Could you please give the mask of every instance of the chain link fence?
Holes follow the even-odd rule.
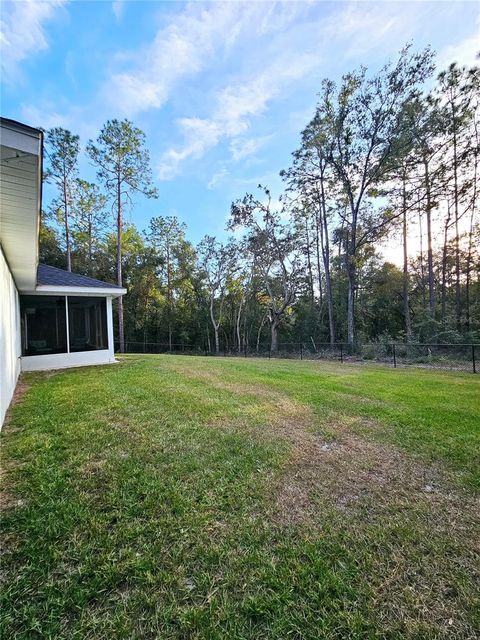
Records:
[[[319,343],[312,340],[309,342],[280,342],[277,350],[272,351],[270,344],[260,344],[254,347],[245,345],[240,348],[232,348],[222,343],[218,352],[207,344],[169,343],[125,341],[125,353],[204,355],[223,357],[257,357],[273,359],[328,360],[343,363],[381,363],[394,367],[412,366],[436,369],[463,371],[477,373],[479,370],[480,344],[446,344],[394,343],[368,343],[352,346],[345,343]],[[116,351],[120,347],[116,342]]]

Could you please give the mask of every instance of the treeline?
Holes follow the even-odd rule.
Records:
[[[398,340],[432,342],[471,342],[480,338],[480,225],[478,205],[480,69],[452,65],[435,78],[433,54],[428,50],[417,53],[406,47],[395,61],[373,76],[363,67],[344,76],[338,85],[328,79],[322,83],[314,115],[302,132],[300,148],[293,153],[291,166],[281,173],[286,187],[275,208],[270,192],[264,187],[232,203],[226,243],[208,235],[195,247],[187,238],[187,229],[175,216],[158,216],[142,231],[124,221],[124,212],[139,195],[156,199],[144,133],[127,120],[108,120],[95,141],[89,141],[84,150],[97,170],[96,184],[79,178],[80,138],[63,128],[50,129],[45,136],[45,180],[56,185],[57,195],[42,216],[41,255],[42,261],[126,286],[129,293],[119,305],[116,319],[121,350],[125,341],[208,346],[209,350],[259,348],[267,342],[275,352],[280,342],[360,342]],[[403,268],[380,258],[379,245],[402,247]],[[410,237],[420,237],[413,256]]]

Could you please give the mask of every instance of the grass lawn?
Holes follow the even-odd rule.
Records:
[[[119,365],[23,375],[24,392],[10,412],[2,437],[3,509],[1,541],[3,546],[2,638],[141,639],[404,639],[476,638],[480,627],[479,600],[480,375],[311,362],[169,356],[125,356]]]

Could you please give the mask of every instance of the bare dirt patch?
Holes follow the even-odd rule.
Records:
[[[4,511],[9,509],[20,508],[24,506],[25,502],[7,490],[6,486],[8,474],[13,468],[21,465],[21,463],[10,460],[6,461],[2,455],[0,470],[0,479],[1,483],[0,494],[0,511]],[[13,407],[21,402],[26,393],[30,389],[31,385],[20,378],[17,383],[9,408],[6,415],[2,431],[12,434],[20,429],[20,426],[13,426],[11,418]]]
[[[20,508],[26,505],[25,500],[21,499],[5,490],[1,490],[0,493],[0,510],[3,511],[9,509],[16,508]]]
[[[25,381],[19,378],[8,410],[6,416],[3,427],[4,430],[8,428],[13,429],[11,426],[11,420],[12,408],[16,405],[20,403],[27,392],[31,387],[31,383]]]

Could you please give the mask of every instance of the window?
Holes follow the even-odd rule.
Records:
[[[67,351],[65,297],[43,296],[21,296],[22,355],[41,355],[53,353],[63,353]]]
[[[104,349],[108,349],[106,299],[98,297],[56,296],[21,296],[22,355],[26,356],[88,351]]]
[[[83,297],[74,297],[68,296],[69,340],[70,352],[88,351],[108,348],[106,320],[106,305],[105,298]]]

